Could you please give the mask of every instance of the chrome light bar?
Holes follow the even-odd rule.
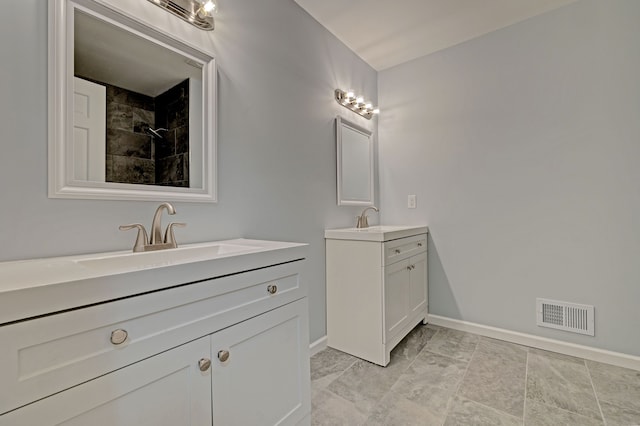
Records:
[[[361,97],[356,95],[351,91],[346,92],[340,89],[336,89],[334,93],[336,101],[341,105],[362,116],[370,120],[374,115],[379,113],[380,111],[378,107],[373,107],[371,103],[367,102]]]
[[[210,31],[214,29],[214,20],[210,13],[206,11],[204,6],[206,2],[202,2],[195,0],[147,0],[152,3],[166,10],[198,28],[202,30]]]

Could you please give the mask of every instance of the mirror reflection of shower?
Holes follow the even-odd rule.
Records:
[[[169,130],[165,128],[161,128],[153,129],[150,127],[146,127],[144,131],[154,138],[163,139],[165,138],[158,132],[166,132]]]
[[[186,79],[154,97],[105,83],[106,89],[105,100],[107,104],[105,122],[105,181],[108,182],[189,188],[190,174],[190,116],[190,79]],[[197,153],[193,153],[200,159]]]

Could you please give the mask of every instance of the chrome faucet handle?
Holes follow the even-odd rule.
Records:
[[[174,227],[186,227],[187,225],[186,223],[182,223],[172,222],[167,226],[164,237],[164,244],[167,244],[171,246],[171,248],[176,248],[178,247],[177,242],[175,238],[174,231]]]
[[[142,224],[136,223],[137,224],[123,225],[119,226],[120,231],[125,231],[133,229],[138,229],[136,240],[133,248],[133,252],[140,252],[145,251],[145,247],[148,243],[148,239],[147,232],[145,228]]]

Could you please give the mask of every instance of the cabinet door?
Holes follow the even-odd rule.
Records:
[[[213,377],[213,425],[232,425],[245,426],[294,425],[310,413],[310,373],[309,368],[307,302],[305,298],[218,332],[212,335]]]
[[[0,426],[62,425],[67,426],[117,426],[131,425],[142,426],[211,425],[211,368],[201,372],[198,360],[210,358],[210,337],[204,337],[67,390],[8,413],[0,417]]]
[[[384,343],[390,341],[394,335],[398,333],[402,328],[409,313],[410,281],[410,275],[409,260],[407,259],[384,267],[384,322],[385,326],[383,339]]]
[[[411,269],[410,272],[410,281],[411,295],[410,300],[411,314],[427,309],[428,294],[427,291],[427,254],[424,253],[419,255],[411,257],[409,260]]]

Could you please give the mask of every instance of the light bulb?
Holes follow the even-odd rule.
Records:
[[[378,114],[380,113],[380,109],[378,108],[376,108],[372,110],[373,114]]]
[[[205,12],[209,13],[213,11],[216,7],[215,3],[211,0],[207,0],[203,5],[203,8]]]
[[[348,100],[349,100],[355,97],[354,93],[352,91],[348,91],[346,94],[347,101]]]
[[[355,100],[357,101],[355,102],[359,104],[364,102],[364,101],[363,97],[359,97]]]
[[[371,103],[367,103],[365,106],[366,109],[368,110],[372,108],[372,104]]]

